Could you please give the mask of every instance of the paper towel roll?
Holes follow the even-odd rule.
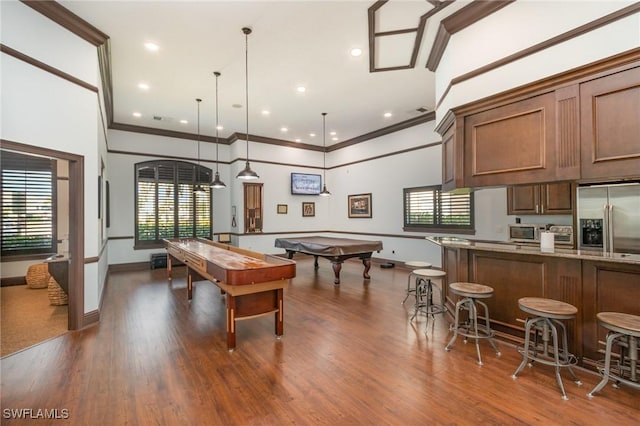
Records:
[[[542,232],[540,235],[540,248],[542,252],[553,252],[554,250],[555,234],[551,232]]]

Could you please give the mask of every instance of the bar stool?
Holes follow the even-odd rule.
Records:
[[[424,269],[429,268],[432,266],[430,263],[421,261],[411,261],[405,262],[405,266],[413,270],[409,273],[408,278],[405,298],[403,299],[402,304],[404,304],[408,297],[413,294],[417,301],[416,293],[416,289],[418,286],[418,278],[414,275],[413,271],[420,269]],[[411,288],[412,281],[415,287]]]
[[[573,371],[571,367],[577,363],[576,357],[568,352],[566,327],[560,320],[574,319],[578,309],[571,304],[551,299],[532,297],[525,297],[518,300],[519,309],[533,316],[525,320],[525,340],[523,350],[517,349],[523,356],[522,361],[512,376],[513,380],[517,378],[517,374],[521,372],[528,360],[531,360],[530,367],[535,360],[546,365],[554,366],[557,380],[562,393],[562,399],[568,400],[560,374],[560,367],[567,367],[574,381],[578,385],[582,384]],[[558,327],[562,332],[562,348],[559,345]],[[532,330],[534,334],[534,340],[532,345],[530,338]],[[550,346],[550,333],[552,338],[551,347]],[[540,348],[539,336],[542,340]]]
[[[600,391],[610,379],[615,379],[614,387],[618,387],[619,383],[623,383],[637,389],[640,389],[640,375],[638,371],[638,357],[640,338],[640,316],[622,313],[610,312],[602,312],[597,314],[598,324],[609,330],[607,337],[605,355],[604,368],[598,368],[603,375],[602,379],[588,395],[591,398],[595,392]],[[615,343],[620,347],[620,357],[612,373],[611,362],[612,348]]]
[[[433,286],[432,279],[438,278],[442,278],[446,276],[446,272],[440,270],[430,269],[418,269],[411,272],[416,278],[416,302],[413,315],[410,320],[411,322],[420,313],[424,313],[427,318],[427,326],[430,315],[435,323],[435,315],[446,312],[444,297],[444,291],[440,287],[440,303],[436,304],[433,301]]]
[[[496,352],[497,356],[501,355],[493,340],[494,332],[490,327],[489,318],[489,311],[487,305],[478,299],[485,299],[493,296],[493,288],[485,285],[465,282],[458,282],[449,284],[449,289],[451,293],[463,297],[456,303],[454,323],[450,326],[450,330],[455,333],[444,349],[449,352],[453,344],[459,334],[465,337],[464,342],[470,337],[475,339],[476,349],[478,357],[478,364],[483,365],[480,352],[479,343],[479,339],[488,339],[490,343]],[[478,325],[477,305],[483,306],[485,315],[485,325]],[[459,312],[465,310],[469,312],[468,318],[466,322],[460,323]]]

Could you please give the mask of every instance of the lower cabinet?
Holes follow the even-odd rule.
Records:
[[[485,250],[443,247],[443,268],[447,273],[445,292],[449,312],[454,312],[456,298],[448,292],[448,282],[465,281],[488,285],[494,288],[493,298],[485,300],[489,308],[491,323],[499,338],[521,345],[524,339],[523,322],[527,315],[518,308],[518,299],[525,297],[545,297],[566,302],[578,307],[577,319],[566,322],[570,350],[585,367],[595,368],[595,362],[603,356],[598,351],[604,348],[598,343],[605,340],[607,330],[597,325],[596,314],[603,311],[614,311],[640,315],[640,265],[605,262],[595,262],[578,259],[549,256],[534,256],[523,254],[496,252]]]

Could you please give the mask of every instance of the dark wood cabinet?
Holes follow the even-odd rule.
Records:
[[[634,52],[606,59],[556,76],[451,109],[435,130],[443,136],[442,156],[443,189],[539,184],[549,182],[608,180],[640,177],[640,64],[640,53]],[[571,213],[563,201],[557,210],[552,199],[549,207],[558,214]],[[523,199],[529,200],[529,195],[522,194]]]
[[[466,186],[477,187],[547,181],[554,179],[555,175],[555,117],[555,94],[550,92],[492,109],[473,114],[464,118],[464,180]]]
[[[507,214],[512,215],[552,215],[556,214],[571,215],[573,211],[573,204],[575,188],[570,182],[561,182],[563,183],[543,184],[511,186],[507,188]]]
[[[580,84],[581,146],[582,179],[602,179],[636,177],[640,174],[640,66]]]
[[[500,338],[521,345],[524,336],[522,319],[527,315],[518,308],[518,299],[522,297],[541,297],[564,301],[577,307],[578,311],[576,318],[566,322],[569,339],[570,352],[577,356],[583,366],[595,369],[596,362],[602,358],[602,342],[606,340],[607,330],[597,324],[596,313],[609,311],[640,315],[640,264],[589,260],[585,259],[510,253],[472,248],[443,247],[443,269],[448,273],[444,291],[449,312],[454,312],[456,297],[449,292],[448,283],[459,281],[482,283],[494,288],[494,296],[486,301],[490,312],[491,326]]]
[[[584,355],[587,359],[588,364],[603,357],[598,351],[605,348],[599,342],[605,342],[608,329],[598,326],[596,315],[600,312],[620,312],[635,315],[640,315],[640,265],[589,261],[582,261],[583,290],[583,301],[582,305],[584,324]]]

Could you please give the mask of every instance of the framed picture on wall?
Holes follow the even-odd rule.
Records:
[[[311,217],[315,216],[315,203],[313,202],[303,202],[302,205],[302,216],[305,217]]]
[[[278,204],[277,207],[277,213],[280,214],[287,214],[288,210],[288,206],[285,204]]]
[[[348,195],[348,218],[372,218],[372,196],[370,192],[365,194]]]

